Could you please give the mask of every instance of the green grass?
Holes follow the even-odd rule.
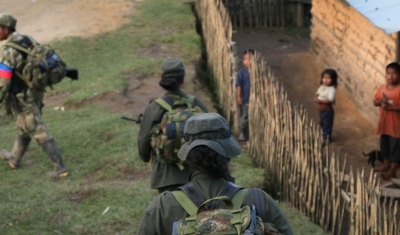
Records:
[[[70,67],[77,67],[81,73],[78,82],[61,82],[52,93],[59,93],[70,92],[66,104],[75,103],[94,98],[103,94],[111,92],[120,92],[126,87],[126,74],[133,74],[138,77],[155,76],[159,73],[161,61],[169,56],[180,56],[186,62],[196,60],[200,57],[201,40],[195,29],[195,19],[188,4],[183,4],[184,1],[171,1],[147,0],[139,6],[137,14],[131,16],[131,22],[122,26],[118,29],[89,39],[85,39],[74,37],[61,41],[53,42],[52,46],[57,50]],[[161,55],[146,54],[146,48],[157,48],[161,47]]]
[[[21,169],[12,170],[5,164],[0,164],[0,234],[134,234],[149,201],[157,195],[156,190],[149,189],[150,166],[139,159],[136,144],[139,127],[135,124],[120,120],[120,115],[129,115],[131,109],[124,113],[115,113],[101,106],[90,106],[75,110],[58,111],[45,107],[43,116],[62,153],[66,166],[70,169],[71,175],[63,180],[52,180],[46,177],[46,172],[52,169],[51,162],[38,145],[32,142],[23,159]],[[88,39],[70,38],[52,43],[71,67],[79,68],[81,77],[78,82],[62,82],[54,87],[53,94],[69,94],[66,103],[78,103],[82,101],[95,98],[101,94],[111,92],[119,92],[127,86],[126,74],[135,74],[139,76],[153,76],[158,75],[162,59],[168,56],[178,56],[188,63],[200,58],[200,39],[194,28],[195,20],[188,5],[182,4],[183,0],[145,0],[139,8],[137,14],[131,17],[132,21],[117,30]],[[264,183],[264,171],[253,167],[246,153],[232,162],[233,175],[237,183],[247,187],[261,187]],[[11,148],[16,134],[14,120],[1,115],[0,122],[1,133],[0,138],[1,148]],[[292,223],[295,230],[304,231],[296,234],[324,234],[316,230],[306,231],[304,225],[313,226],[306,217],[284,204],[281,207],[291,220],[300,222]],[[162,51],[154,54],[145,53],[150,49],[158,46]]]
[[[105,108],[89,106],[81,110],[61,112],[50,109],[45,109],[47,123],[55,136],[65,160],[65,164],[71,169],[71,176],[65,179],[53,181],[45,177],[45,172],[52,169],[50,161],[44,154],[39,146],[33,143],[30,147],[23,161],[22,167],[17,170],[11,170],[5,165],[0,166],[0,177],[2,181],[0,193],[0,234],[32,234],[32,229],[39,234],[52,234],[57,231],[67,234],[108,234],[113,232],[133,230],[137,225],[149,199],[157,194],[148,188],[149,182],[146,177],[149,173],[149,166],[138,159],[135,144],[138,127],[119,119],[120,114],[109,113]],[[12,143],[14,135],[12,125],[2,126],[4,133],[11,133],[0,137],[2,143]],[[100,215],[109,206],[109,210],[104,216]]]
[[[278,203],[282,211],[284,212],[288,219],[292,227],[297,235],[309,234],[318,235],[328,235],[331,233],[324,232],[322,228],[317,225],[313,223],[303,214],[289,205],[290,204],[283,202],[279,202],[281,203]]]

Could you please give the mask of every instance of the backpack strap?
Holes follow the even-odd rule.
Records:
[[[198,207],[200,207],[205,201],[205,199],[201,192],[193,183],[189,182],[184,185],[178,188],[181,190],[186,193],[186,194],[193,203]],[[228,182],[218,195],[219,196],[225,196],[229,198],[232,198],[235,194],[237,192],[242,189],[244,188],[242,187],[230,182]]]
[[[167,103],[164,99],[160,98],[159,98],[154,101],[157,103],[162,107],[168,111],[171,111],[172,109],[171,105]]]
[[[189,95],[188,94],[187,103],[188,109],[191,109],[193,106],[195,98],[195,96]]]
[[[197,213],[197,209],[205,202],[205,198],[200,191],[193,183],[190,182],[178,188],[179,190],[171,192],[176,199],[189,215],[194,215]],[[229,182],[222,190],[218,196],[225,196],[232,199],[231,200],[235,209],[239,209],[242,205],[244,199],[250,190]],[[257,206],[256,204],[256,208],[260,208]]]
[[[30,54],[29,50],[22,46],[16,43],[12,42],[8,41],[10,42],[5,43],[4,46],[8,46],[13,48],[24,53],[29,54]],[[23,77],[22,73],[16,70],[14,70],[15,74],[22,79]]]
[[[232,198],[236,192],[244,188],[241,186],[239,186],[231,182],[228,182],[228,183],[221,191],[218,196],[226,196],[230,198]]]
[[[267,221],[266,215],[264,211],[265,205],[262,195],[261,190],[257,188],[252,188],[248,191],[250,191],[250,194],[253,199],[255,203],[256,211],[257,215],[265,222]]]
[[[200,191],[193,183],[189,182],[184,185],[178,188],[181,190],[185,193],[192,202],[198,207],[199,207],[204,203],[205,199],[201,192]]]
[[[184,191],[178,190],[177,191],[173,191],[172,193],[175,198],[179,203],[185,210],[190,216],[195,216],[197,212],[198,208],[189,198]]]
[[[9,42],[6,42],[4,46],[8,46],[20,51],[28,55],[34,56],[34,54],[32,54],[32,52],[25,47],[17,43],[8,41]],[[45,65],[46,69],[47,76],[49,76],[49,67],[46,58],[40,57],[36,57],[39,58],[41,62]],[[28,36],[24,36],[24,39],[28,39],[30,42],[32,47],[33,46],[39,45],[32,38]],[[21,78],[23,78],[23,74],[16,70],[15,69],[15,73]],[[50,86],[52,89],[51,83]]]
[[[239,209],[242,206],[244,199],[248,193],[249,191],[249,189],[240,189],[240,190],[236,192],[231,200],[233,204],[235,209]]]
[[[5,43],[4,47],[5,46],[8,46],[14,48],[27,54],[31,54],[29,50],[26,48],[16,43],[12,42],[8,41],[10,42]]]

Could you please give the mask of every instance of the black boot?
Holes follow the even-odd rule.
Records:
[[[30,136],[28,138],[18,135],[13,147],[12,151],[10,152],[4,149],[0,151],[0,156],[3,160],[7,160],[10,167],[14,169],[19,167],[20,163],[21,160],[28,147],[31,140]]]
[[[42,144],[41,145],[43,149],[44,150],[51,160],[55,167],[54,171],[48,172],[48,176],[53,178],[62,177],[66,177],[69,173],[67,169],[64,165],[63,162],[62,157],[54,139],[51,139],[46,141]]]

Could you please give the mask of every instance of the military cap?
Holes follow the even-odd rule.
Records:
[[[0,24],[1,26],[5,26],[11,28],[16,29],[16,25],[17,21],[13,16],[7,13],[1,13],[0,16]]]
[[[183,64],[181,60],[177,58],[169,58],[165,60],[162,65],[162,77],[166,78],[169,77],[175,77],[184,76],[185,74],[185,69]]]
[[[242,153],[242,149],[238,143],[232,135],[228,124],[226,120],[222,116],[217,113],[205,113],[203,114],[198,114],[194,115],[188,119],[185,125],[184,130],[184,134],[185,144],[181,148],[178,153],[178,157],[182,160],[186,159],[188,154],[193,148],[198,146],[203,145],[207,146],[226,158],[232,158]]]

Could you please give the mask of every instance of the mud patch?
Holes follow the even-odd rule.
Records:
[[[125,177],[132,180],[141,180],[145,178],[149,178],[151,173],[150,170],[141,171],[137,172],[133,171],[132,167],[128,166],[129,165],[126,165],[119,167],[118,171]]]
[[[85,191],[84,190],[80,190],[68,193],[67,196],[68,200],[73,202],[77,202],[78,203],[85,199],[90,197],[96,194],[97,192],[98,191],[94,189],[90,189]]]
[[[146,77],[134,76],[128,72],[121,75],[127,77],[128,85],[122,93],[111,93],[100,95],[89,100],[86,100],[80,103],[66,105],[67,109],[73,110],[82,108],[88,105],[101,105],[106,107],[113,112],[120,112],[132,111],[135,117],[144,112],[145,109],[149,102],[157,98],[165,92],[158,84],[159,78],[153,77]],[[58,105],[62,105],[68,96],[68,94],[62,94],[59,98],[55,99],[53,95],[45,99],[46,106],[53,108]]]
[[[142,57],[163,58],[164,58],[168,57],[168,53],[166,52],[167,48],[167,46],[160,44],[155,44],[151,46],[146,48],[143,48],[138,51],[138,55]]]
[[[53,94],[45,93],[45,100],[44,98],[45,107],[55,108],[58,107],[62,107],[64,104],[66,100],[70,94],[70,93]]]
[[[105,162],[98,168],[94,171],[88,174],[84,178],[86,179],[80,185],[91,185],[108,183],[117,182],[116,185],[125,184],[130,184],[136,181],[141,181],[142,179],[149,178],[151,173],[151,169],[136,171],[135,172],[131,165],[125,164],[118,161],[112,162]],[[106,168],[112,168],[119,173],[111,179],[109,178],[104,178],[101,176],[103,171]]]

